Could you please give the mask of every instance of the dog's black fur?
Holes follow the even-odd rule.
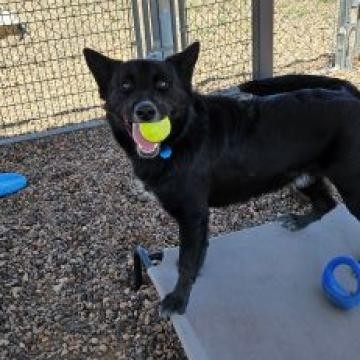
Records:
[[[360,94],[357,88],[349,82],[341,79],[318,75],[285,75],[250,81],[240,84],[239,87],[240,91],[250,93],[254,95],[263,96],[272,95],[304,89],[317,89],[321,88],[329,90],[340,90],[349,92],[356,97],[360,98]]]
[[[341,81],[336,90],[314,89],[295,90],[307,86],[306,76],[296,85],[297,79],[271,86],[276,93],[291,90],[291,92],[269,96],[255,96],[252,100],[240,101],[220,96],[201,95],[192,91],[191,80],[200,45],[195,43],[182,52],[170,57],[166,61],[136,60],[125,62],[116,61],[88,49],[84,50],[86,61],[98,84],[101,98],[105,100],[105,110],[115,137],[132,161],[135,173],[157,197],[164,208],[179,224],[180,249],[179,264],[179,276],[175,289],[162,300],[162,314],[181,313],[185,311],[191,289],[204,259],[208,242],[209,207],[226,205],[247,200],[251,197],[276,190],[291,182],[302,174],[309,174],[311,181],[302,186],[302,190],[312,201],[313,211],[307,215],[290,218],[292,227],[301,228],[321,217],[336,205],[323,179],[328,178],[338,189],[351,213],[360,219],[360,109],[359,92],[344,81],[319,78],[317,83],[310,81],[312,87],[321,87],[333,89],[331,83]],[[164,142],[172,147],[173,153],[171,159],[145,158],[137,150],[129,129],[131,123],[135,121],[134,106],[143,100],[152,101],[161,117],[169,115],[172,125],[172,133]]]

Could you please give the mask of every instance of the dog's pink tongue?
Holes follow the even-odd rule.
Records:
[[[157,143],[154,143],[150,142],[143,137],[140,132],[139,128],[139,124],[135,123],[133,123],[132,130],[132,135],[134,140],[141,149],[143,151],[149,153],[153,152],[156,148],[157,147]]]

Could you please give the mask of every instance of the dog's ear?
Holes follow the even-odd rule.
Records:
[[[106,100],[106,93],[112,77],[114,69],[116,63],[121,63],[121,62],[109,58],[89,48],[84,48],[83,52],[86,62],[96,81],[98,85],[100,97],[104,100]]]
[[[173,55],[167,58],[166,61],[172,63],[175,67],[177,71],[181,78],[185,80],[187,83],[191,84],[192,77],[195,65],[197,61],[199,53],[200,47],[200,42],[195,42],[189,46],[179,53]]]

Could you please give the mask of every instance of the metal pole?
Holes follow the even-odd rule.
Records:
[[[340,69],[345,69],[350,70],[352,67],[353,56],[356,56],[357,52],[357,48],[360,42],[358,32],[360,31],[359,16],[359,1],[349,0],[340,0],[339,14],[338,19],[338,23],[337,38],[335,58],[335,66]],[[351,14],[352,9],[356,9],[357,14],[357,18],[356,22],[352,22]],[[355,41],[353,41],[353,33],[355,33]]]
[[[347,0],[340,0],[338,18],[337,37],[335,60],[335,66],[340,69],[346,68],[346,59],[347,37],[347,32],[346,25],[348,17],[348,13],[347,8],[348,10]]]
[[[173,53],[174,51],[173,16],[176,16],[172,11],[173,8],[170,3],[171,0],[151,0],[150,3],[151,25],[151,32],[152,44],[151,51],[147,55],[148,58],[158,59],[160,60],[165,58]]]
[[[252,28],[253,44],[253,78],[258,79],[273,76],[273,29],[274,7],[274,0],[253,0],[252,5],[252,14],[253,24]]]
[[[173,52],[177,52],[181,49],[179,49],[178,32],[178,25],[176,9],[177,8],[177,4],[176,0],[170,0],[170,8],[172,28],[173,42]]]
[[[358,4],[357,12],[356,25],[356,35],[355,44],[354,57],[356,57],[358,61],[358,59],[360,56],[360,4]]]
[[[165,58],[170,55],[174,53],[174,46],[173,21],[174,13],[171,12],[172,8],[171,3],[170,5],[171,0],[158,0],[158,4],[159,6],[158,11],[159,15],[160,35],[162,51],[162,57]]]
[[[181,50],[185,49],[188,44],[187,33],[187,28],[186,9],[186,0],[179,0],[179,20],[180,34]]]
[[[160,32],[159,9],[159,7],[158,0],[151,0],[149,1],[150,5],[150,9],[151,27],[151,32],[152,44],[151,51],[148,55],[148,57],[157,59],[161,60],[162,58],[161,48],[162,48]]]
[[[144,27],[144,33],[146,49],[145,50],[145,55],[147,56],[151,50],[151,34],[150,27],[149,14],[149,10],[148,6],[149,6],[148,0],[142,0],[142,11]]]
[[[137,57],[139,58],[143,58],[144,56],[143,50],[142,39],[140,21],[140,17],[138,5],[138,0],[132,0],[132,10],[134,22],[135,34],[135,38],[137,49]]]

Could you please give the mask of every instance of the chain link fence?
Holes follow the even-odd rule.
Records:
[[[360,85],[360,71],[359,63],[354,59],[352,71],[334,70],[340,0],[274,0],[274,74],[300,73],[323,74],[343,78],[351,81],[356,84]]]
[[[1,76],[0,91],[0,137],[39,131],[72,123],[77,123],[103,115],[96,88],[83,59],[82,50],[85,46],[92,47],[111,56],[125,59],[134,57],[136,53],[131,6],[131,0],[57,0],[17,1],[0,1],[0,72]],[[26,34],[19,24],[26,28]],[[11,15],[11,25],[8,19]]]
[[[335,41],[337,14],[337,0],[274,0],[274,74],[282,73],[306,72],[318,70],[327,67],[333,66],[334,60]]]
[[[195,84],[200,90],[205,91],[220,89],[230,85],[234,85],[251,78],[252,74],[252,47],[251,24],[251,0],[188,0],[186,8],[187,35],[188,41],[200,40],[201,44],[201,50],[200,57],[195,77]]]
[[[133,2],[129,0],[70,0],[8,1],[0,0],[0,138],[45,130],[64,125],[83,122],[103,115],[96,87],[83,59],[82,50],[85,46],[94,48],[110,56],[123,59],[136,58],[137,50],[136,38],[143,30],[136,26],[138,18],[133,19]],[[184,34],[187,42],[199,40],[202,48],[195,75],[195,83],[198,89],[206,92],[235,85],[252,77],[252,0],[178,0],[179,14],[183,17],[180,32]],[[331,71],[334,61],[339,0],[274,0],[274,74],[297,73],[324,73],[345,78],[360,84],[360,72],[356,63],[352,71]],[[150,2],[139,0],[145,9]],[[6,26],[10,16],[13,27]]]

